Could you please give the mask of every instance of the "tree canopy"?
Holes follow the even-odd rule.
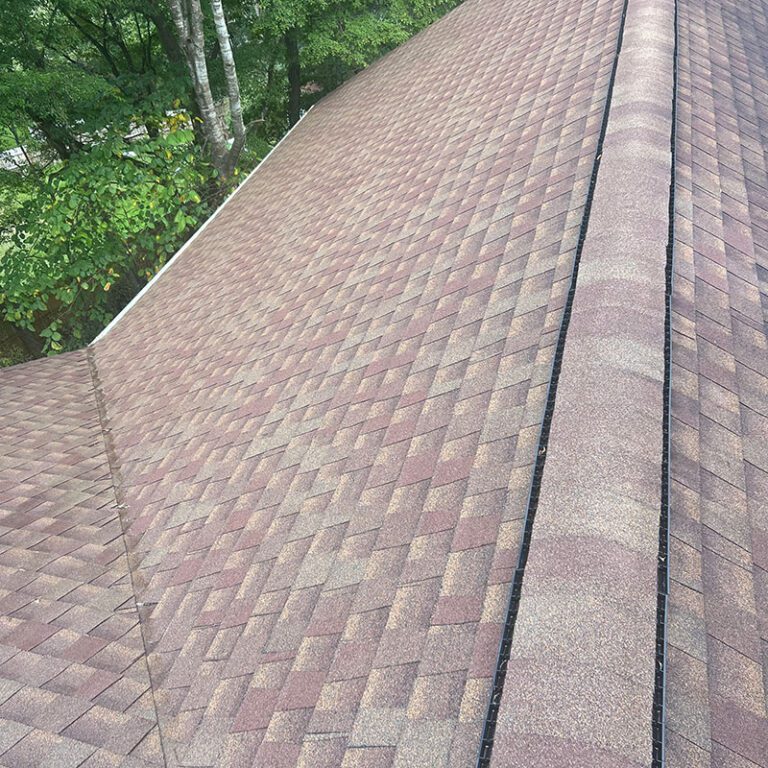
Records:
[[[77,347],[90,340],[166,261],[220,201],[315,100],[457,4],[456,0],[87,0],[0,0],[0,261],[0,364]]]

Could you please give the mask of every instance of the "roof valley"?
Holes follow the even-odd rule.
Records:
[[[163,768],[168,768],[169,764],[166,743],[163,733],[164,724],[159,711],[156,695],[155,684],[149,662],[150,649],[148,639],[148,631],[143,614],[146,608],[139,598],[140,592],[132,554],[126,534],[126,522],[123,516],[123,511],[126,507],[118,456],[116,452],[109,425],[106,404],[93,348],[90,346],[84,350],[84,361],[87,366],[96,413],[104,450],[103,451],[109,472],[109,478],[114,496],[114,509],[120,532],[119,538],[124,557],[127,580],[130,586],[131,600],[128,609],[136,613],[141,655],[135,663],[142,668],[141,673],[150,684],[146,695],[149,700],[148,707],[152,711],[153,719],[157,729],[157,735],[152,757],[159,765],[162,761]]]

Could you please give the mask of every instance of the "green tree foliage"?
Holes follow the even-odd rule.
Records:
[[[152,130],[152,121],[171,101],[184,97],[188,88],[175,53],[178,49],[162,0],[148,0],[140,3],[133,0],[0,0],[0,17],[4,20],[0,30],[0,125],[23,137],[26,144],[57,159],[66,159],[87,146],[87,135],[129,114]]]
[[[458,4],[457,0],[264,0],[245,3],[243,16],[253,32],[243,42],[243,56],[249,56],[249,46],[259,50],[261,89],[252,102],[255,112],[260,106],[268,134],[285,129],[285,118],[293,125],[302,110],[384,53],[398,45]],[[273,108],[275,102],[282,103],[283,109],[279,115]]]
[[[44,342],[44,351],[57,351],[79,345],[96,334],[143,284],[153,276],[209,211],[199,192],[205,182],[192,131],[184,127],[188,121],[181,115],[171,118],[155,138],[129,144],[120,133],[110,134],[87,152],[81,152],[40,180],[37,188],[17,210],[14,228],[0,263],[0,298],[7,321],[39,335]]]
[[[457,4],[458,0],[194,0],[204,56],[210,82],[202,107],[200,82],[193,82],[189,39],[179,39],[180,26],[170,11],[193,7],[187,0],[0,0],[0,152],[15,148],[16,168],[0,155],[0,365],[30,354],[51,353],[79,346],[92,338],[164,263],[246,171],[250,169],[315,100]],[[8,338],[24,346],[8,352]],[[223,130],[225,143],[211,141]]]

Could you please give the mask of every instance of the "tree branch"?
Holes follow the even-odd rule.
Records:
[[[104,58],[108,64],[114,76],[119,77],[120,72],[109,50],[107,45],[101,42],[89,32],[84,24],[73,15],[62,9],[61,11],[64,16],[80,33],[87,41],[93,45]],[[104,30],[96,25],[94,25],[101,33],[104,34]]]

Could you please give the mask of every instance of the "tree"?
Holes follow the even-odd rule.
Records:
[[[242,170],[249,170],[316,99],[440,14],[456,0],[105,0],[0,0],[0,151],[13,150],[20,161],[14,170],[0,170],[0,364],[78,346],[92,338],[136,293],[233,186]]]
[[[324,0],[265,0],[258,4],[253,25],[255,38],[260,40],[266,52],[271,49],[280,51],[278,58],[283,60],[288,124],[293,125],[299,118],[303,101],[308,104],[338,85],[387,51],[393,48],[458,4],[458,0],[339,0],[335,3]]]
[[[159,0],[0,0],[3,25],[0,31],[0,126],[14,130],[45,161],[67,160],[76,152],[87,149],[88,138],[107,124],[127,118],[143,123],[149,132],[156,130],[151,121],[172,101],[180,100],[194,112],[185,92],[187,86],[172,54],[179,49]]]
[[[5,251],[0,261],[0,305],[5,319],[22,331],[22,337],[31,352],[37,351],[28,339],[40,338],[43,352],[74,348],[94,337],[127,301],[151,278],[204,218],[210,209],[198,191],[206,182],[186,114],[178,114],[159,122],[161,129],[155,138],[129,143],[119,131],[108,134],[88,152],[79,153],[63,165],[38,177],[37,189],[15,208],[13,229],[5,228]]]
[[[169,0],[172,15],[184,52],[201,113],[203,130],[209,144],[214,166],[223,178],[228,178],[232,173],[245,143],[245,130],[239,84],[229,33],[221,0],[211,0],[211,4],[219,51],[221,55],[234,137],[231,145],[221,118],[217,112],[207,66],[203,11],[199,0]]]

